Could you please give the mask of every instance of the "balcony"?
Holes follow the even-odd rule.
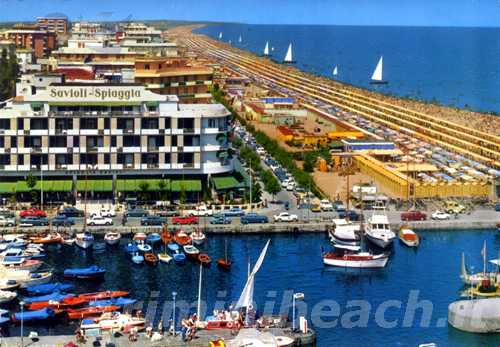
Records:
[[[42,151],[42,147],[38,147],[39,146],[35,147],[31,147],[31,153],[42,153],[43,149]]]
[[[159,164],[157,163],[147,163],[149,164],[145,164],[147,165],[147,169],[157,169],[159,168]]]

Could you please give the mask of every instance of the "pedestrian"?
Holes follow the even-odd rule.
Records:
[[[146,336],[149,338],[153,337],[152,336],[153,328],[150,324],[146,329]]]
[[[158,332],[163,335],[164,332],[163,321],[161,318],[158,324]]]

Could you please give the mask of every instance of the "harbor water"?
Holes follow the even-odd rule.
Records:
[[[416,346],[420,343],[435,342],[439,346],[497,345],[500,341],[498,335],[477,335],[460,332],[447,325],[447,305],[458,298],[462,285],[459,277],[461,252],[466,249],[466,261],[477,271],[482,271],[481,249],[485,239],[489,250],[488,259],[496,258],[500,245],[500,236],[491,231],[466,231],[420,232],[422,243],[418,249],[409,249],[396,242],[387,268],[374,270],[348,270],[323,267],[320,247],[329,248],[325,234],[233,235],[210,235],[202,249],[212,257],[213,261],[224,256],[225,242],[228,247],[228,257],[234,262],[230,272],[221,271],[214,264],[203,271],[202,299],[207,304],[207,312],[211,313],[216,300],[228,304],[237,300],[247,278],[248,261],[254,264],[267,239],[271,238],[271,244],[263,265],[256,277],[254,298],[259,312],[276,313],[287,311],[291,315],[291,291],[304,293],[304,301],[297,303],[298,311],[308,317],[310,326],[317,332],[317,346],[326,347],[338,345],[351,346]],[[122,239],[122,244],[116,248],[105,247],[102,240],[96,242],[99,249],[88,252],[70,246],[50,247],[45,262],[54,269],[57,279],[62,281],[62,272],[65,268],[86,266],[96,264],[107,269],[104,281],[99,283],[77,281],[76,292],[105,290],[129,290],[131,297],[143,301],[142,310],[155,325],[165,310],[164,321],[170,319],[172,291],[177,291],[177,301],[193,303],[196,308],[199,266],[189,262],[182,266],[174,264],[160,264],[156,267],[133,264],[122,248],[128,240]],[[49,325],[26,325],[25,331],[35,330],[44,335],[73,334],[77,323],[56,322]],[[418,309],[410,323],[404,321],[410,296],[427,306],[431,305],[430,319],[426,320]],[[19,327],[10,326],[10,335],[19,335]],[[369,312],[367,316],[359,317],[360,305]],[[388,304],[381,318],[380,309]],[[395,322],[390,328],[383,322]],[[400,302],[401,308],[391,305]]]
[[[298,68],[311,73],[332,77],[334,67],[338,66],[337,80],[358,86],[375,90],[379,92],[418,99],[462,108],[469,107],[478,111],[491,111],[500,113],[500,100],[495,93],[500,87],[500,65],[497,60],[500,55],[500,28],[402,27],[338,26],[306,25],[266,25],[223,24],[207,26],[196,31],[218,40],[219,32],[223,33],[222,41],[226,42],[230,41],[233,46],[262,55],[266,41],[273,47],[272,58],[282,62],[289,44],[293,44],[293,57]],[[386,85],[370,85],[370,78],[381,54],[384,58],[383,78],[390,82]],[[240,44],[239,39],[240,34],[242,39]]]

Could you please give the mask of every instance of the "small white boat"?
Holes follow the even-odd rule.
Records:
[[[169,254],[165,253],[159,253],[158,256],[160,262],[166,263],[170,263],[172,259],[172,258]]]
[[[408,226],[406,225],[402,225],[399,231],[399,240],[404,244],[409,247],[418,247],[419,245],[420,240],[418,235]]]
[[[353,268],[381,268],[385,267],[389,259],[389,255],[385,253],[377,254],[376,255],[369,252],[362,252],[350,254],[348,253],[341,254],[337,254],[333,252],[330,252],[323,254],[323,261],[325,265],[340,267]]]
[[[200,245],[204,243],[206,239],[206,235],[202,232],[199,230],[197,230],[190,234],[193,244],[198,245]]]
[[[111,246],[119,243],[121,238],[121,234],[117,232],[109,232],[105,234],[104,239],[106,243],[107,244]]]
[[[336,245],[341,246],[351,246],[355,247],[360,245],[361,240],[360,231],[361,227],[359,223],[354,223],[345,219],[333,219],[334,228],[329,233],[330,241]]]
[[[265,45],[265,47],[263,53],[264,56],[268,56],[270,55],[269,48],[269,42],[267,41]]]
[[[135,253],[132,257],[132,262],[134,262],[136,264],[142,264],[144,261],[144,257],[138,253]]]
[[[89,249],[93,247],[94,240],[94,236],[89,232],[87,231],[82,233],[78,233],[76,236],[76,242],[75,242],[77,246],[83,249]]]
[[[3,265],[3,268],[9,270],[24,270],[32,272],[38,270],[43,264],[43,262],[39,260],[33,259],[23,259],[23,261],[19,263],[15,264],[13,264]]]
[[[199,257],[198,256],[200,253],[199,249],[192,245],[185,245],[184,247],[183,245],[184,254],[185,252],[186,256],[193,260],[195,260]]]
[[[145,324],[145,320],[140,317],[133,317],[132,315],[120,313],[113,312],[109,312],[102,315],[102,316],[96,319],[86,319],[82,320],[80,327],[83,331],[89,330],[108,330],[125,331],[129,331],[136,326],[140,330],[144,329]]]
[[[146,240],[147,236],[145,233],[141,232],[138,232],[134,234],[133,239],[135,241],[142,241]]]
[[[152,248],[151,245],[147,244],[143,241],[141,241],[137,243],[137,246],[138,250],[144,253],[149,252],[151,252]]]
[[[391,230],[390,225],[388,218],[383,209],[379,207],[378,212],[376,208],[374,212],[369,218],[366,226],[365,231],[365,235],[369,241],[381,248],[386,248],[392,245],[393,242],[396,237],[395,233]]]
[[[337,77],[338,73],[338,68],[336,65],[333,70],[333,76],[336,77]]]
[[[384,80],[383,79],[383,56],[381,56],[373,73],[371,79],[370,83],[373,84],[386,84],[389,82]]]
[[[76,240],[76,238],[63,238],[63,244],[69,246],[73,246],[75,244]]]
[[[15,292],[0,290],[0,304],[9,302],[13,300],[17,297],[17,293]]]
[[[283,61],[284,63],[291,64],[295,62],[293,59],[292,50],[292,43],[290,43],[288,47],[288,48],[287,52]]]

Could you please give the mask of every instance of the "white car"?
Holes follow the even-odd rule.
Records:
[[[437,210],[439,211],[435,211],[431,216],[432,219],[435,220],[449,220],[451,216],[450,215],[450,214],[444,212]]]
[[[290,183],[286,186],[286,190],[289,191],[293,191],[295,188],[295,183],[293,182],[291,183]]]
[[[320,201],[320,207],[322,211],[332,211],[334,210],[333,205],[329,200],[325,199],[324,199]]]
[[[287,188],[287,186],[291,185],[295,186],[297,184],[294,182],[295,181],[291,179],[288,179],[284,180],[281,184],[282,188]]]
[[[291,214],[287,212],[281,212],[280,214],[276,215],[273,216],[275,222],[289,222],[298,221],[298,216],[294,214]]]
[[[116,215],[116,213],[113,207],[109,208],[101,208],[100,213],[101,216],[106,217],[115,217]]]
[[[8,217],[4,215],[0,215],[0,226],[3,227],[10,227],[15,226],[16,222],[15,218],[11,217]]]
[[[197,206],[195,209],[189,210],[185,212],[185,215],[190,216],[200,216],[198,217],[205,216],[212,216],[213,214],[213,210],[204,205],[200,205],[202,206]]]
[[[99,216],[100,215],[95,215],[86,220],[87,225],[92,226],[108,226],[113,225],[113,221],[111,218],[107,217]]]

